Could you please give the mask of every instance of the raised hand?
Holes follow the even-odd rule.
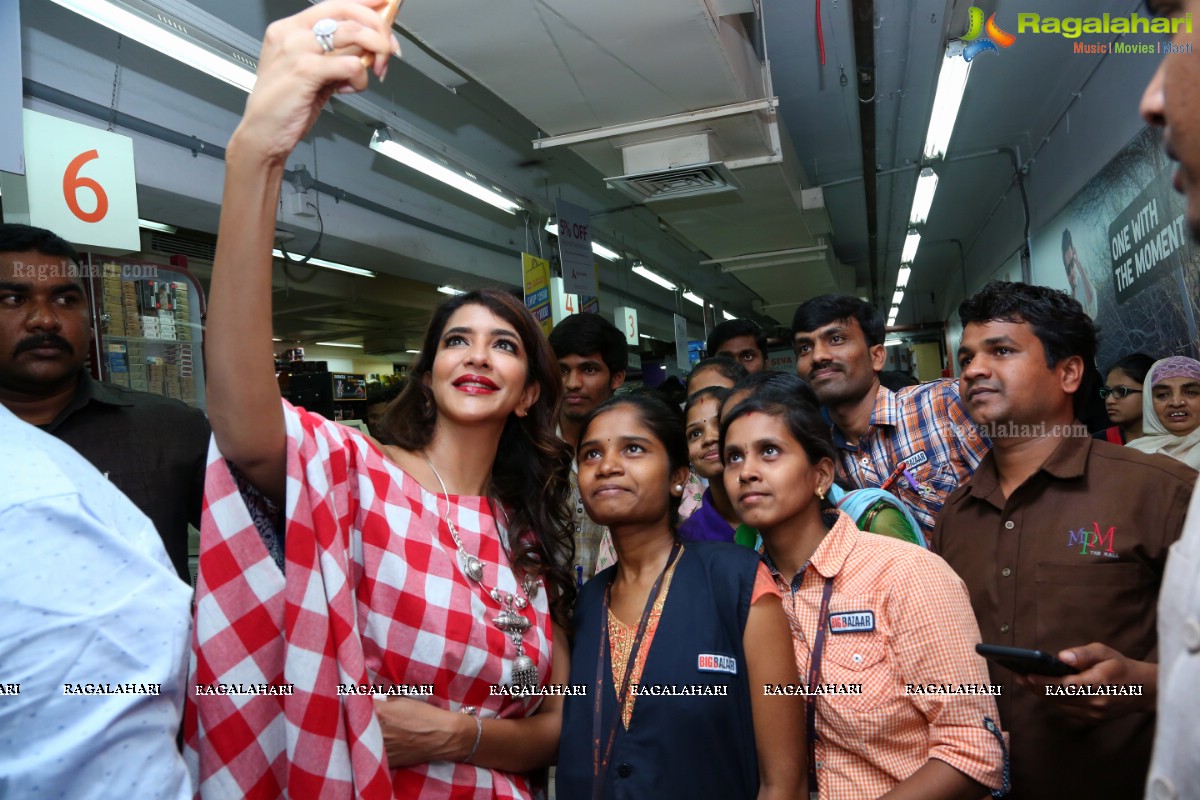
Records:
[[[368,67],[382,80],[390,55],[400,52],[398,43],[380,12],[388,5],[387,0],[327,0],[293,16],[272,23],[266,31],[261,52],[256,85],[247,102],[245,114],[231,142],[231,147],[267,160],[283,162],[313,124],[332,94],[361,91],[368,85]],[[320,38],[316,33],[330,31]]]

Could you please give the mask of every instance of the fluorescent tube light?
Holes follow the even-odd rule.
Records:
[[[494,189],[485,186],[464,170],[459,172],[442,163],[419,152],[408,144],[394,137],[399,135],[384,128],[375,130],[370,145],[371,149],[504,211],[513,215],[521,208],[520,204],[504,196]]]
[[[620,254],[593,240],[591,243],[591,247],[594,254],[609,261],[614,261],[620,259]]]
[[[591,240],[591,248],[594,254],[609,261],[614,261],[620,258],[620,254],[606,247],[595,240]],[[558,227],[556,223],[547,222],[544,229],[552,235],[558,236]]]
[[[885,339],[884,343],[885,347],[900,346],[904,344],[904,340],[896,338],[888,338],[890,339]]]
[[[670,291],[675,291],[677,287],[674,283],[652,271],[639,262],[631,269],[634,273]]]
[[[273,337],[272,340],[274,342],[281,342],[284,341],[280,338]]]
[[[704,302],[703,298],[689,291],[685,291],[683,294],[683,298],[699,306],[703,306]]]
[[[737,318],[732,314],[727,311],[722,312],[725,321],[731,321]]]
[[[408,354],[419,354],[420,352],[419,350],[411,349],[407,349],[405,352]]]
[[[311,257],[304,263],[309,266],[316,266],[360,276],[372,278],[376,277],[376,273],[372,271],[335,262],[328,261],[317,257]],[[298,263],[299,259],[295,258],[293,253],[286,257],[282,251],[278,249],[272,249],[272,256],[282,259],[289,258],[291,263]]]
[[[940,71],[924,150],[924,157],[929,160],[943,157],[946,153],[959,109],[962,101],[972,64],[961,57],[962,42],[953,42],[947,48]]]
[[[923,224],[927,221],[938,183],[938,176],[931,168],[927,167],[921,170],[915,189],[909,222],[910,226]]]
[[[904,288],[906,287],[911,275],[911,266],[907,264],[901,264],[898,273],[896,284],[898,288]]]
[[[914,263],[921,236],[919,232],[910,228],[907,234],[903,248],[901,259],[902,263],[910,264]]]
[[[375,273],[370,270],[365,270],[358,266],[351,266],[347,264],[339,264],[335,261],[330,261],[311,255],[305,263],[308,266],[324,266],[326,270],[336,270],[340,272],[348,272],[352,275],[358,275],[365,278],[373,278]],[[300,260],[294,254],[284,255],[282,249],[272,249],[271,254],[276,258],[288,259],[289,264],[299,264]]]
[[[896,323],[897,315],[894,311],[889,317],[887,321],[887,327],[893,327]]]
[[[437,291],[444,294],[455,296],[464,294],[467,292],[448,285],[437,286]]]
[[[254,67],[234,62],[232,53],[227,55],[201,44],[190,36],[174,31],[150,17],[112,0],[52,0],[58,4],[100,25],[247,92],[253,89],[256,79]],[[252,65],[254,60],[242,55],[243,59]]]
[[[898,307],[902,304],[904,296],[904,290],[901,288],[897,288],[894,294],[892,302],[893,307]]]
[[[362,349],[364,345],[358,344],[331,342],[316,342],[315,345],[318,346],[337,347],[344,348],[353,348]]]
[[[173,234],[177,233],[177,227],[172,225],[139,218],[138,221],[139,228],[157,231],[169,234]]]

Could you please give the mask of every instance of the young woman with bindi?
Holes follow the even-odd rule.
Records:
[[[981,639],[964,585],[941,559],[921,547],[860,531],[849,516],[831,507],[826,499],[835,474],[833,442],[810,389],[780,391],[766,384],[723,413],[721,427],[725,486],[742,520],[762,532],[763,557],[783,595],[785,612],[793,634],[796,666],[810,693],[805,699],[810,787],[824,800],[861,800],[867,798],[938,800],[980,798],[1004,783],[1005,757],[994,699],[988,694],[936,694],[928,689],[959,686],[982,687],[989,681],[985,663],[972,649]]]
[[[208,466],[198,582],[194,684],[292,684],[288,695],[237,697],[194,692],[184,727],[200,797],[293,796],[533,798],[531,773],[553,762],[561,719],[561,698],[492,692],[493,685],[532,687],[566,681],[569,657],[564,629],[574,594],[566,500],[570,450],[554,435],[561,384],[554,354],[524,305],[500,291],[465,293],[436,309],[405,389],[386,409],[381,422],[388,446],[283,401],[271,367],[271,248],[284,163],[333,93],[362,90],[369,76],[361,57],[381,76],[396,43],[378,12],[381,0],[316,4],[267,28],[256,85],[228,148],[224,199],[210,295],[208,401],[215,443]]]
[[[729,390],[714,385],[702,389],[689,397],[685,413],[685,427],[684,432],[693,473],[704,479],[708,484],[702,495],[700,506],[679,526],[680,538],[686,541],[726,541],[754,548],[758,535],[757,531],[738,520],[721,478],[724,468],[719,448],[719,418],[721,406],[729,394]]]
[[[791,644],[778,593],[754,551],[727,543],[679,541],[673,522],[687,468],[687,452],[677,412],[652,397],[634,395],[608,400],[585,421],[577,453],[580,487],[588,515],[611,530],[619,560],[583,587],[575,609],[571,681],[588,684],[588,695],[566,697],[557,771],[557,796],[565,798],[693,798],[699,796],[760,800],[805,797],[801,703],[796,696],[767,694],[763,686],[796,683]]]

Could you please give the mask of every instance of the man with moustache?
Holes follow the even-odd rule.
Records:
[[[556,325],[549,336],[549,342],[558,360],[563,382],[564,395],[560,417],[560,435],[573,449],[577,446],[582,422],[593,409],[611,397],[623,383],[628,362],[628,352],[624,336],[616,327],[597,313],[581,313],[568,316]],[[571,475],[571,498],[575,543],[575,573],[580,584],[589,579],[603,566],[598,563],[601,550],[611,551],[611,544],[606,543],[607,528],[592,521],[584,509],[579,491],[577,470],[573,469]]]
[[[838,455],[839,479],[856,488],[883,488],[902,498],[914,515],[928,541],[936,518],[947,495],[969,478],[991,445],[971,424],[959,396],[957,382],[945,379],[893,391],[880,384],[879,374],[886,360],[883,319],[873,307],[855,296],[823,295],[801,304],[793,317],[792,332],[798,375],[812,385],[831,428]]]
[[[1157,679],[1156,602],[1169,549],[1180,533],[1197,472],[1177,461],[1092,439],[1078,418],[1085,372],[1096,356],[1096,329],[1079,302],[1063,292],[1040,286],[994,281],[959,306],[963,330],[959,355],[961,392],[973,421],[989,434],[994,446],[969,481],[950,496],[937,519],[932,548],[952,566],[967,586],[984,642],[1052,653],[1080,673],[1063,678],[1024,677],[991,663],[991,682],[1001,687],[998,712],[1010,737],[1012,799],[1089,797],[1140,797],[1149,765]]]
[[[1195,589],[1200,583],[1200,492],[1195,492],[1181,539],[1171,550],[1159,600],[1159,662],[1157,720],[1153,754],[1145,796],[1167,800],[1193,794],[1200,783],[1200,729],[1196,726],[1195,711],[1200,705],[1200,595]],[[1166,154],[1179,163],[1173,177],[1174,188],[1186,196],[1186,219],[1193,238],[1200,243],[1200,52],[1200,45],[1190,20],[1200,17],[1200,0],[1149,0],[1148,9],[1158,16],[1186,17],[1188,24],[1180,26],[1172,41],[1172,52],[1166,55],[1142,96],[1140,112],[1149,124],[1162,128]]]
[[[102,473],[152,521],[180,578],[191,584],[187,555],[187,525],[198,525],[210,428],[203,413],[178,401],[93,380],[85,366],[91,344],[90,314],[75,249],[51,231],[18,224],[1,224],[0,229],[0,403],[20,419],[38,427],[70,445]]]

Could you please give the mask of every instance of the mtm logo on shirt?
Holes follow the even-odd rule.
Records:
[[[717,654],[698,654],[698,671],[707,672],[717,672],[737,675],[737,664],[736,659],[730,656]]]
[[[836,634],[858,632],[869,632],[875,630],[875,621],[874,612],[869,610],[860,610],[829,614],[830,633]]]
[[[1069,529],[1067,547],[1071,549],[1077,549],[1078,554],[1112,558],[1116,558],[1120,556],[1115,550],[1115,526],[1109,526],[1106,532],[1102,534],[1100,523],[1094,522],[1091,530],[1085,527],[1075,531]]]

